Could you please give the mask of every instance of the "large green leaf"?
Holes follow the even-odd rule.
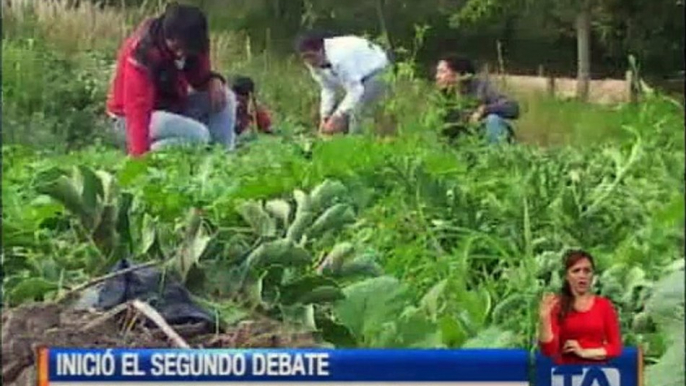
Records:
[[[686,360],[685,355],[684,317],[685,287],[684,282],[685,278],[683,268],[670,273],[655,285],[653,294],[647,305],[647,311],[667,337],[669,344],[665,353],[656,364],[647,368],[646,378],[648,386],[670,386],[683,385],[686,380],[686,372],[684,365]]]
[[[117,184],[117,181],[113,175],[107,172],[102,170],[95,171],[95,173],[100,182],[102,190],[98,193],[104,203],[111,203],[116,200],[119,195],[119,188]]]
[[[242,292],[242,296],[243,296],[240,300],[254,308],[259,307],[264,305],[263,292],[263,285],[264,273],[258,276],[248,275],[243,282]]]
[[[512,331],[504,331],[495,326],[491,326],[484,330],[479,331],[478,335],[466,341],[461,348],[515,348],[517,344],[516,336]]]
[[[301,296],[296,300],[297,303],[304,304],[317,304],[332,303],[346,298],[342,291],[338,286],[328,285],[330,286],[321,286],[314,288]]]
[[[130,216],[130,212],[133,201],[133,194],[125,192],[120,195],[118,203],[117,213],[118,217],[116,223],[116,231],[119,236],[120,243],[124,244],[125,250],[127,256],[119,256],[122,258],[128,258],[133,251],[133,238],[131,234]]]
[[[383,275],[383,268],[376,262],[372,256],[368,255],[362,255],[348,261],[344,262],[340,269],[336,272],[332,272],[332,276],[349,279],[359,277],[373,277]]]
[[[265,211],[260,203],[255,201],[246,201],[238,206],[237,210],[241,216],[250,226],[257,235],[261,237],[274,237],[276,234],[276,224],[274,219]]]
[[[355,215],[351,207],[346,204],[336,204],[329,208],[318,217],[307,232],[308,237],[313,238],[321,235],[326,232],[339,230],[342,226],[355,221]]]
[[[336,244],[319,265],[317,269],[319,273],[329,273],[338,272],[345,261],[354,251],[354,248],[352,244],[348,242],[343,242]]]
[[[443,344],[449,347],[458,347],[462,345],[466,339],[467,335],[463,328],[461,324],[457,322],[453,317],[444,316],[438,321],[438,325],[441,336],[441,340]]]
[[[303,248],[298,246],[291,239],[281,239],[265,243],[257,247],[246,259],[246,263],[249,268],[257,270],[276,264],[282,265],[288,267],[297,267],[306,265],[312,263],[312,258],[309,252]]]
[[[104,256],[110,257],[118,242],[116,230],[117,212],[117,207],[111,203],[103,207],[101,214],[100,220],[97,225],[92,234],[93,239],[96,245]]]
[[[287,324],[292,324],[303,327],[305,329],[311,331],[317,330],[317,327],[315,319],[314,306],[311,304],[308,305],[298,304],[288,306],[282,305],[281,308],[283,314],[284,320]]]
[[[294,190],[294,197],[297,204],[295,217],[292,224],[289,227],[287,231],[287,238],[296,243],[300,243],[307,229],[312,223],[314,216],[312,209],[312,204],[309,195],[308,195],[300,190]]]
[[[684,315],[684,301],[685,297],[684,290],[684,269],[671,272],[654,285],[653,293],[646,306],[647,312],[655,319],[658,324],[666,326],[672,326],[678,324],[683,321]]]
[[[140,248],[139,253],[143,254],[147,254],[153,246],[157,238],[156,223],[154,219],[149,215],[148,213],[144,214],[142,224]]]
[[[469,331],[477,331],[484,327],[488,316],[491,310],[491,305],[492,303],[490,294],[485,288],[468,291],[463,291],[457,294],[457,302],[459,306],[458,320],[463,323],[464,327]]]
[[[317,213],[338,203],[342,202],[348,193],[347,189],[341,182],[327,179],[312,190],[310,194],[312,202],[313,211],[317,212]]]
[[[310,293],[315,289],[322,287],[324,288],[331,287],[337,288],[337,284],[334,280],[318,275],[309,275],[301,277],[294,281],[281,286],[279,290],[281,294],[280,299],[281,303],[288,305],[296,303],[305,296]]]
[[[78,169],[80,177],[82,181],[82,199],[84,204],[88,211],[94,213],[97,211],[98,199],[102,199],[104,195],[102,180],[97,176],[95,172],[89,168],[84,166],[79,166]]]
[[[75,185],[73,180],[63,175],[53,181],[42,185],[38,188],[39,192],[47,195],[60,202],[68,210],[73,214],[79,217],[83,223],[85,227],[89,228],[94,226],[94,214],[88,209],[79,192],[79,188]]]
[[[420,302],[420,306],[423,310],[427,312],[432,321],[436,321],[438,317],[439,311],[439,300],[445,290],[448,281],[445,279],[435,284],[423,297]]]
[[[282,225],[285,227],[288,227],[290,219],[291,212],[291,208],[289,203],[281,199],[269,200],[265,205],[265,210],[273,216],[280,220]]]
[[[187,220],[184,240],[178,252],[175,260],[177,269],[184,281],[188,273],[193,265],[198,264],[200,258],[205,251],[212,238],[207,234],[202,225],[202,218],[198,210],[192,209]]]
[[[316,325],[321,333],[324,340],[335,345],[336,348],[356,348],[358,345],[353,335],[347,327],[327,317],[315,314]]]
[[[395,322],[396,338],[392,345],[386,345],[386,347],[428,348],[433,348],[442,347],[441,332],[437,324],[426,317],[424,310],[413,306],[410,306],[405,308],[401,315]]]
[[[675,340],[668,348],[660,359],[658,363],[648,367],[645,374],[647,386],[681,386],[686,382],[686,378],[684,368],[684,353],[686,349],[683,337],[679,340]]]
[[[645,271],[639,267],[632,267],[627,274],[623,281],[625,291],[621,299],[623,303],[628,305],[633,304],[636,297],[638,291],[644,288],[648,288],[652,286],[652,282],[647,279]]]
[[[336,303],[334,311],[337,319],[353,333],[359,341],[371,339],[383,330],[383,325],[396,319],[403,309],[406,290],[397,279],[389,276],[381,276],[354,283],[344,288],[345,299]]]

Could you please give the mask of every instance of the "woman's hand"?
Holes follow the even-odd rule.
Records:
[[[574,340],[568,340],[564,343],[563,348],[563,352],[566,353],[572,353],[581,358],[586,358],[586,353],[584,349],[579,345],[578,341]]]
[[[555,294],[546,294],[543,298],[540,305],[539,312],[539,318],[542,320],[546,320],[550,318],[553,309],[557,304],[559,300]]]
[[[546,294],[541,301],[539,308],[539,341],[545,344],[555,341],[555,337],[553,327],[552,311],[559,301],[556,295],[552,294]],[[554,349],[559,351],[559,346]]]

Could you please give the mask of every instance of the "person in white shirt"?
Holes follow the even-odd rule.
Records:
[[[384,50],[379,46],[363,38],[355,36],[340,36],[328,38],[309,34],[299,38],[296,45],[297,50],[313,77],[320,84],[320,133],[331,134],[348,131],[354,133],[359,131],[361,113],[384,96],[387,90],[384,74],[390,66],[390,61]],[[345,98],[336,106],[336,92],[339,88],[345,91]]]

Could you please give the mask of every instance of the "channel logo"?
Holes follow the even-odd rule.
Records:
[[[564,366],[551,368],[551,386],[621,386],[619,369],[614,368],[592,367]]]

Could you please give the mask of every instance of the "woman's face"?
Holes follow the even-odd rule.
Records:
[[[180,40],[174,39],[167,39],[166,42],[169,49],[175,56],[178,60],[185,57],[187,53],[182,44]]]
[[[593,267],[589,259],[583,258],[578,261],[567,270],[566,279],[569,284],[573,294],[577,296],[586,294],[590,289],[593,278]]]

